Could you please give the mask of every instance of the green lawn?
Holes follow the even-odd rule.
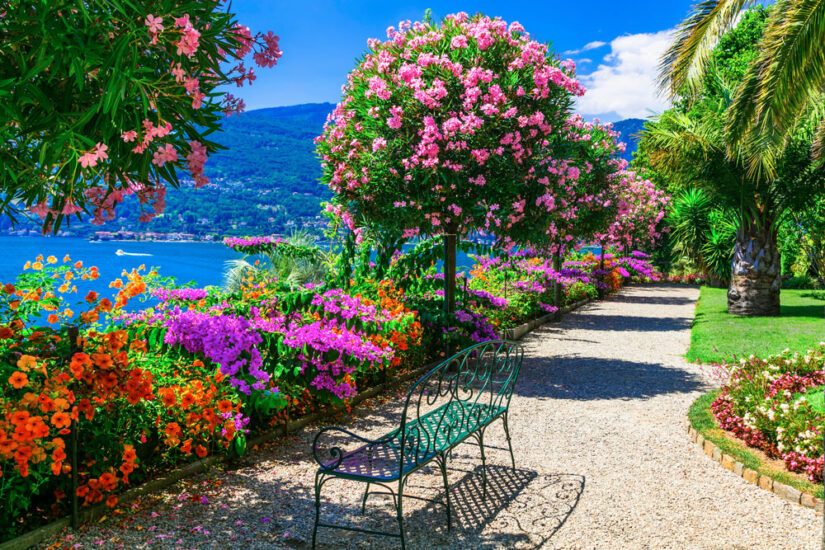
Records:
[[[825,339],[825,303],[820,292],[805,290],[781,290],[781,317],[741,317],[729,315],[726,310],[726,289],[702,287],[691,335],[691,345],[686,357],[691,361],[712,362],[731,361],[734,355],[739,358],[751,355],[764,356],[777,353],[787,348],[796,351],[804,352]]]

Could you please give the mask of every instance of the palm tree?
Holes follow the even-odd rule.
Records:
[[[726,228],[717,223],[718,233],[696,242],[696,251],[709,269],[713,265],[718,269],[729,257],[722,248],[730,242],[730,231],[736,226],[728,296],[728,312],[741,315],[779,315],[781,281],[781,266],[778,248],[778,228],[784,214],[798,207],[821,191],[822,170],[813,170],[810,165],[810,133],[798,128],[777,163],[778,170],[776,179],[751,178],[747,169],[737,158],[730,159],[725,143],[727,114],[732,107],[733,100],[730,87],[717,71],[706,76],[700,99],[686,108],[671,109],[647,125],[645,141],[653,167],[666,173],[677,174],[708,191],[715,205],[735,215],[735,224]],[[693,228],[707,234],[712,224],[708,212],[705,227]],[[814,128],[809,119],[808,130]]]
[[[819,160],[825,155],[825,111],[821,110],[825,78],[825,0],[777,0],[770,12],[758,49],[758,53],[738,88],[726,122],[725,140],[728,158],[743,161],[752,179],[774,179],[777,172],[777,162],[795,127],[813,110],[817,110],[818,125],[812,149]],[[694,6],[693,11],[677,30],[674,43],[663,57],[660,68],[660,86],[672,97],[690,94],[700,86],[712,63],[712,52],[722,36],[737,24],[743,10],[757,0],[703,0]]]
[[[230,292],[238,292],[250,277],[256,279],[262,276],[272,277],[293,287],[302,286],[308,283],[321,283],[329,269],[332,259],[330,254],[316,246],[318,237],[304,230],[300,230],[291,234],[286,240],[289,245],[311,249],[314,254],[297,256],[276,248],[269,252],[262,255],[264,261],[258,264],[251,262],[249,256],[239,259],[226,261],[226,270],[224,282],[224,288]]]

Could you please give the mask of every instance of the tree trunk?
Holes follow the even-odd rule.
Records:
[[[455,297],[456,289],[456,247],[457,243],[456,228],[453,226],[447,226],[447,232],[444,236],[445,255],[444,258],[444,306],[445,312],[449,314],[454,312],[456,303]]]
[[[554,284],[554,306],[560,309],[562,306],[562,287],[560,283],[556,282]],[[561,270],[562,265],[560,253],[556,252],[553,257],[553,268],[558,274]]]
[[[742,223],[737,233],[737,240],[734,251],[731,279],[728,292],[728,313],[745,316],[779,316],[780,310],[781,266],[776,233],[771,223],[757,224],[750,220]]]

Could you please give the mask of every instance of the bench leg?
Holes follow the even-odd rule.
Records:
[[[403,511],[402,507],[403,489],[405,479],[402,475],[399,480],[399,485],[397,507],[397,520],[399,525],[401,545],[402,550],[405,550],[405,535],[403,521]]]
[[[313,529],[312,540],[312,549],[314,550],[316,546],[316,541],[318,525],[320,517],[320,494],[322,486],[322,475],[320,471],[316,473],[315,482],[315,520]]]
[[[447,472],[447,456],[442,453],[437,460],[440,468],[443,480],[445,493],[446,505],[447,523],[448,531],[451,531],[451,506],[450,493]]]
[[[480,449],[482,464],[482,472],[481,470],[482,478],[483,495],[486,500],[487,494],[487,489],[486,466],[486,459],[484,447],[484,429],[482,429],[478,432],[478,436],[477,438]]]
[[[365,512],[366,504],[369,493],[370,485],[372,484],[368,483],[362,500],[362,514],[366,513]]]
[[[510,454],[513,471],[516,469],[515,464],[513,452],[511,442],[511,438],[509,433],[508,420],[507,412],[505,412],[502,417],[503,419],[504,428]]]

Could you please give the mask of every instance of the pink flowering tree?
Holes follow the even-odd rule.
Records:
[[[277,37],[271,33],[253,36],[219,0],[71,0],[33,3],[25,0],[8,0],[0,17],[0,63],[5,76],[0,77],[0,137],[2,143],[0,213],[13,219],[26,212],[39,214],[45,231],[58,228],[66,216],[89,214],[97,224],[113,218],[115,207],[128,195],[137,195],[145,222],[163,211],[166,186],[179,187],[178,171],[188,172],[197,187],[208,183],[203,167],[209,153],[219,147],[205,136],[219,129],[220,117],[243,110],[243,101],[223,92],[229,84],[240,86],[255,79],[254,71],[244,63],[250,52],[257,66],[272,67],[281,55]]]
[[[664,221],[670,197],[666,192],[656,187],[654,183],[643,175],[632,171],[623,171],[612,181],[611,194],[616,204],[615,215],[605,233],[598,234],[596,238],[604,244],[613,245],[623,250],[630,250],[634,248],[648,248],[654,246],[668,229]]]
[[[386,41],[370,39],[367,52],[347,78],[342,98],[316,143],[323,165],[323,180],[336,194],[327,210],[360,238],[366,235],[384,243],[435,235],[445,235],[445,306],[451,311],[455,305],[455,239],[478,231],[494,234],[503,248],[524,244],[560,248],[578,215],[608,200],[604,193],[609,175],[618,169],[611,157],[618,147],[608,130],[588,128],[570,113],[575,97],[584,93],[571,62],[560,61],[547,46],[532,39],[518,23],[459,13],[440,21],[402,22],[397,30],[389,27]]]

